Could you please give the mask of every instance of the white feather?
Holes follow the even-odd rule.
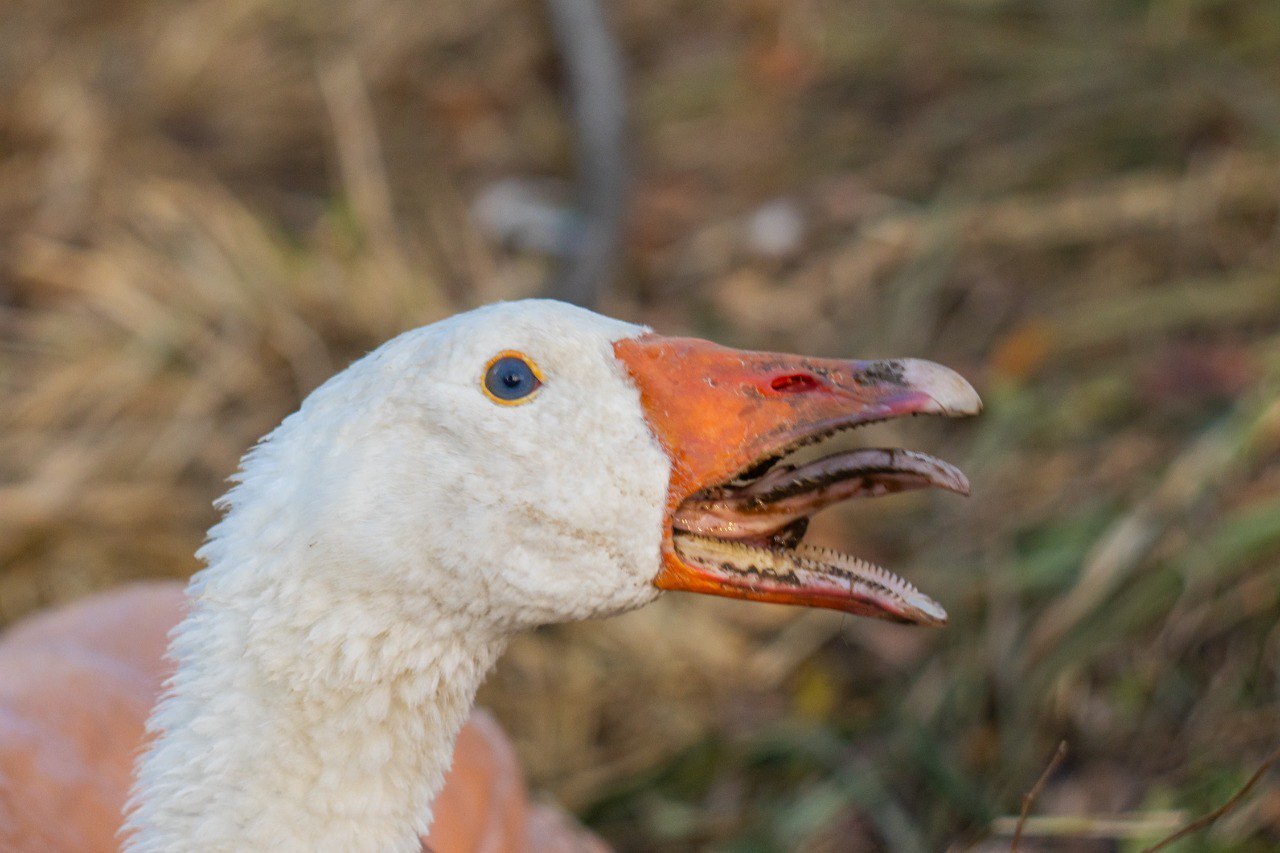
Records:
[[[476,690],[512,633],[534,625],[605,615],[635,608],[653,599],[670,462],[648,430],[637,390],[613,355],[612,343],[647,330],[547,300],[489,306],[404,334],[334,376],[244,458],[235,486],[218,504],[226,512],[199,553],[207,565],[190,583],[191,612],[175,631],[169,651],[178,668],[147,726],[156,739],[141,757],[125,833],[127,851],[415,851]],[[518,350],[534,360],[546,378],[536,397],[522,406],[498,406],[481,391],[485,365],[502,350]]]

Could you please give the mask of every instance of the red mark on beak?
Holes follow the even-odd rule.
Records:
[[[822,386],[820,381],[812,375],[805,373],[798,373],[775,377],[769,385],[773,390],[782,393],[799,393],[812,391]]]

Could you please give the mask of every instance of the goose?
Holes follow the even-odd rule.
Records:
[[[793,451],[866,423],[909,415],[967,416],[982,408],[977,392],[952,369],[918,359],[857,361],[735,350],[699,339],[673,337],[548,299],[487,305],[397,336],[326,381],[245,456],[199,555],[204,564],[181,594],[134,588],[17,626],[0,647],[0,782],[67,760],[31,732],[66,719],[101,734],[115,717],[141,718],[158,688],[163,631],[173,622],[164,687],[146,723],[121,833],[125,851],[417,851],[432,828],[434,806],[448,823],[452,780],[476,752],[501,774],[509,751],[484,717],[471,717],[475,691],[514,633],[538,626],[619,614],[673,590],[823,608],[918,625],[944,625],[946,610],[901,577],[866,561],[804,543],[805,526],[816,512],[836,502],[928,486],[968,494],[962,472],[927,453],[866,447],[799,461]],[[86,804],[112,801],[101,789],[127,786],[128,768],[95,778],[86,768],[58,766],[27,794],[11,785],[0,801],[0,825],[58,795]],[[123,685],[111,697],[94,698],[102,677],[64,672],[41,660],[67,654],[66,633],[78,634],[80,653]],[[61,705],[47,722],[34,713],[42,690]]]

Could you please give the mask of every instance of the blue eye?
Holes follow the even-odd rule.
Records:
[[[506,404],[513,404],[525,401],[540,387],[542,383],[536,368],[524,355],[516,353],[503,353],[490,362],[484,377],[484,389],[490,398],[499,403]]]

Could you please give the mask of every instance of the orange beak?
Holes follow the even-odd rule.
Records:
[[[795,545],[810,512],[835,500],[931,485],[968,493],[963,475],[936,459],[907,451],[874,451],[879,459],[927,459],[924,473],[896,471],[890,463],[859,468],[835,455],[823,470],[824,481],[814,486],[815,476],[787,465],[770,468],[789,451],[858,425],[911,414],[970,415],[980,412],[981,402],[971,385],[951,369],[915,359],[876,361],[835,360],[736,350],[696,339],[648,335],[616,342],[614,351],[637,385],[652,432],[669,454],[672,465],[658,587],[763,601],[822,607],[907,622],[941,624],[946,612],[896,576],[848,557],[824,566],[814,555],[819,550]],[[717,539],[690,535],[677,521],[690,516],[692,506],[699,512],[721,512]],[[804,508],[787,514],[776,508],[808,489],[814,496]],[[719,564],[706,553],[720,549],[733,554],[735,565]],[[768,530],[776,516],[778,530]]]

